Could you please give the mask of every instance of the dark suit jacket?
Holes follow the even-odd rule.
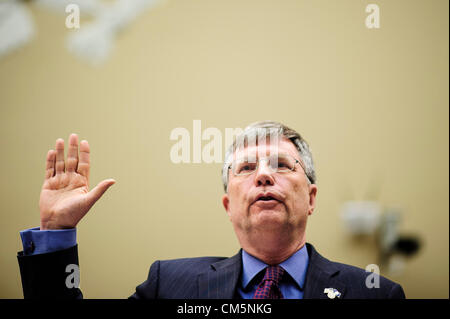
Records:
[[[147,280],[137,287],[135,293],[129,298],[138,299],[153,299],[157,298],[182,299],[228,299],[237,298],[236,293],[242,270],[242,263],[241,250],[236,255],[230,258],[220,257],[204,257],[157,261],[151,265]],[[305,281],[304,294],[304,299],[315,298],[328,299],[327,294],[323,292],[325,288],[336,288],[341,294],[340,298],[363,299],[382,298],[380,299],[405,298],[403,290],[401,286],[385,278],[380,276],[379,288],[366,288],[366,279],[369,274],[362,269],[347,265],[330,261],[320,255],[311,244],[306,244],[309,256],[309,263]],[[23,252],[19,252],[18,257],[24,295],[25,298],[82,298],[82,292],[77,288],[67,288],[65,282],[68,275],[65,271],[67,264],[78,264],[77,246],[68,249],[50,253],[38,255],[24,256]]]

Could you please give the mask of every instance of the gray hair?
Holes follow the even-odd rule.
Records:
[[[266,138],[274,136],[279,137],[284,137],[290,140],[296,148],[304,165],[305,172],[309,183],[314,184],[316,183],[316,176],[311,153],[307,142],[303,139],[299,133],[283,124],[275,121],[261,121],[253,123],[246,127],[242,133],[236,137],[233,143],[228,149],[225,155],[225,159],[222,171],[222,180],[225,192],[227,191],[229,176],[229,168],[232,162],[234,152],[239,145],[244,145],[245,141],[254,138],[256,136]]]

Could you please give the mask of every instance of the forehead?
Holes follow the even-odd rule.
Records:
[[[256,143],[251,143],[237,148],[234,154],[234,158],[237,158],[247,156],[266,156],[272,154],[282,153],[286,153],[296,158],[299,156],[298,151],[294,144],[290,140],[283,136],[279,136],[278,138],[270,138],[268,137]]]

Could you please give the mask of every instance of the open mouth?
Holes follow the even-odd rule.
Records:
[[[260,193],[256,198],[254,202],[254,203],[265,204],[271,204],[280,203],[283,201],[279,198],[282,197],[272,192],[269,192],[265,193]]]
[[[271,211],[271,212],[279,209],[280,202],[281,203],[283,203],[282,197],[283,196],[276,193],[269,192],[265,193],[261,192],[256,198],[253,203],[254,207],[259,211]]]
[[[261,197],[260,197],[256,200],[259,201],[271,201],[273,200],[278,201],[277,199],[271,196],[263,196]]]

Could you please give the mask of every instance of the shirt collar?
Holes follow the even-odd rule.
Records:
[[[301,289],[303,289],[309,258],[306,246],[305,244],[301,249],[296,252],[286,260],[279,264],[293,279]],[[243,271],[242,280],[242,286],[245,290],[249,284],[256,275],[268,266],[268,265],[263,262],[255,257],[249,254],[244,250],[242,250]]]

